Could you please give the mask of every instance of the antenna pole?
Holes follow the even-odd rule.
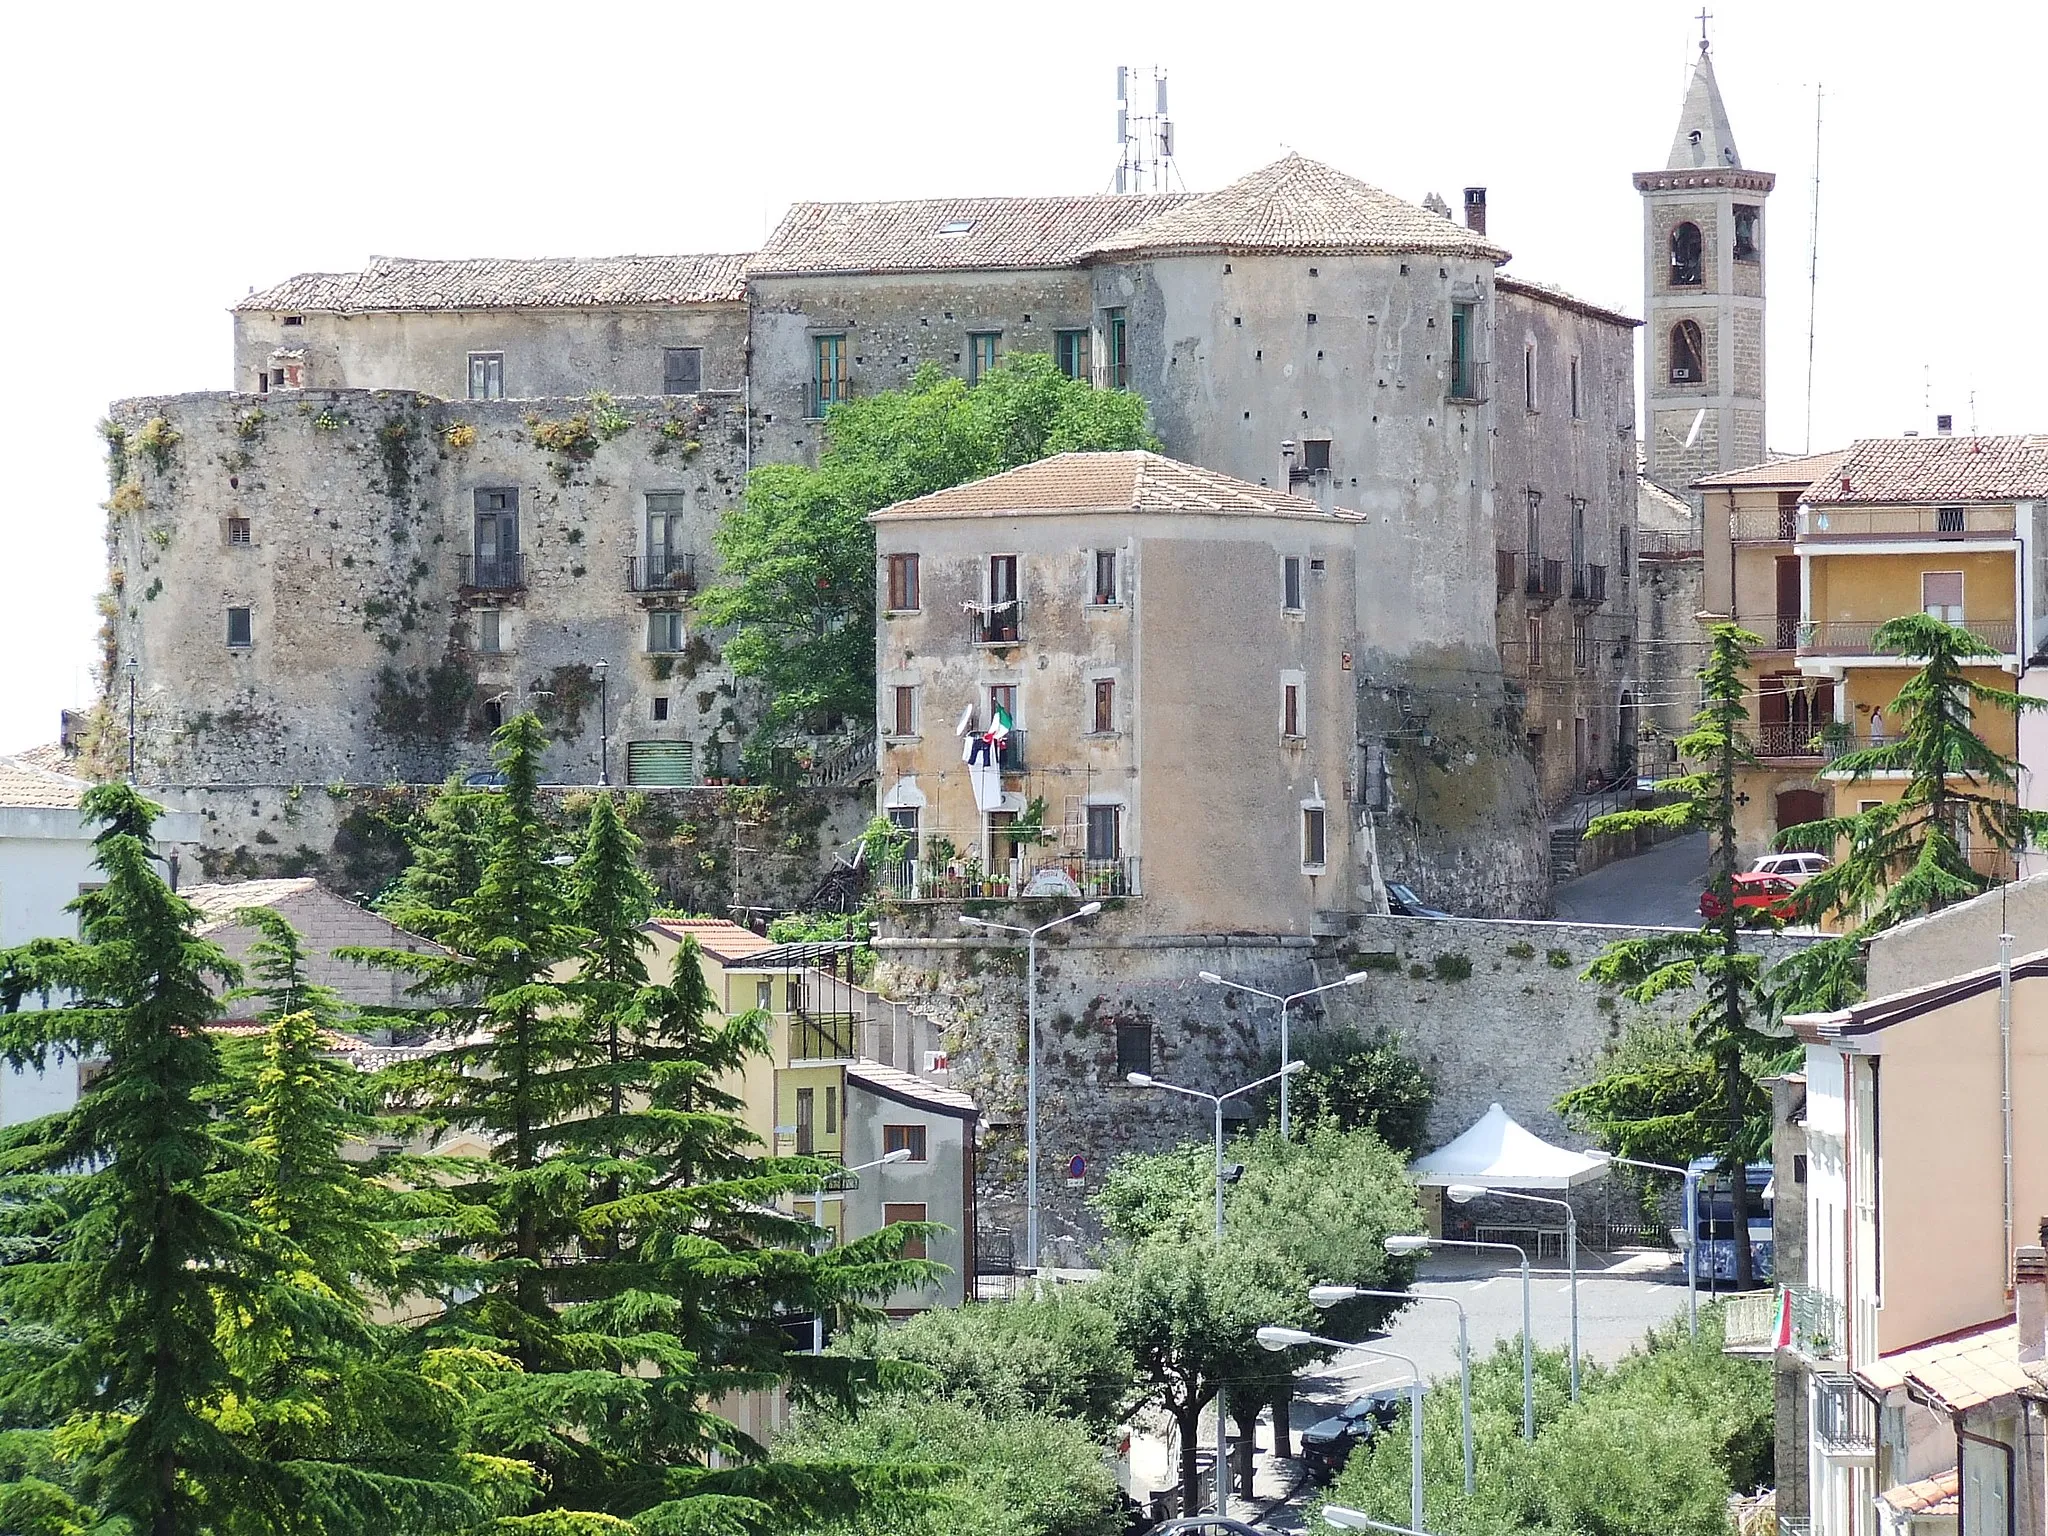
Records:
[[[1820,186],[1820,168],[1822,105],[1822,85],[1816,84],[1815,147],[1809,249],[1809,312],[1805,415],[1805,452],[1811,454],[1814,368],[1817,304],[1817,240]]]

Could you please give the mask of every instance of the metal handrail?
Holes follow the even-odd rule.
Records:
[[[626,557],[628,590],[636,593],[677,591],[681,590],[694,591],[697,586],[695,554],[662,554]]]
[[[459,584],[463,589],[483,591],[503,591],[524,589],[525,583],[524,554],[511,554],[488,558],[460,556]]]
[[[1804,508],[1799,517],[1798,538],[1803,541],[1916,538],[2010,540],[2016,527],[2014,507],[1973,505],[1964,507]]]
[[[1875,635],[1885,621],[1811,621],[1801,623],[1798,639],[1798,651],[1811,654],[1864,655],[1893,654],[1876,650]],[[2012,619],[1965,618],[1959,626],[1995,648],[1999,654],[2013,654],[2016,642],[2016,625]]]

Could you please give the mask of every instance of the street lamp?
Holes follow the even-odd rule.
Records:
[[[609,786],[608,771],[608,660],[600,658],[595,664],[600,685],[601,722],[600,727],[600,787]]]
[[[1129,1085],[1139,1088],[1154,1088],[1209,1102],[1214,1108],[1215,1185],[1214,1206],[1215,1239],[1220,1249],[1224,1236],[1224,1195],[1225,1183],[1223,1106],[1226,1101],[1252,1092],[1272,1082],[1281,1081],[1306,1068],[1302,1061],[1290,1061],[1274,1073],[1219,1095],[1158,1081],[1148,1074],[1136,1071],[1127,1075]],[[1219,1384],[1215,1400],[1217,1411],[1217,1515],[1228,1518],[1227,1422],[1224,1391]]]
[[[1646,1170],[1678,1175],[1684,1182],[1684,1246],[1687,1278],[1689,1337],[1697,1339],[1697,1207],[1698,1173],[1691,1169],[1620,1156],[1600,1149],[1587,1149],[1583,1155],[1600,1161],[1620,1164]]]
[[[1574,1403],[1578,1401],[1580,1380],[1579,1359],[1579,1318],[1578,1275],[1576,1263],[1576,1215],[1568,1200],[1473,1185],[1452,1185],[1446,1191],[1448,1198],[1461,1205],[1485,1195],[1561,1208],[1565,1213],[1571,1313],[1570,1348],[1570,1396]]]
[[[1523,1439],[1532,1442],[1534,1437],[1532,1320],[1529,1258],[1525,1250],[1514,1244],[1440,1238],[1419,1234],[1396,1234],[1385,1239],[1384,1247],[1389,1254],[1398,1256],[1427,1252],[1433,1247],[1452,1247],[1487,1250],[1514,1251],[1519,1257],[1522,1282],[1523,1317],[1522,1335],[1523,1371]]]
[[[1370,1530],[1391,1533],[1395,1536],[1430,1536],[1426,1532],[1371,1519],[1359,1511],[1342,1506],[1325,1505],[1321,1512],[1325,1523],[1341,1529]]]
[[[1290,1060],[1289,1009],[1295,1002],[1327,992],[1364,983],[1370,976],[1369,972],[1350,973],[1337,981],[1282,996],[1224,978],[1215,972],[1203,971],[1198,974],[1198,980],[1275,1002],[1279,1009],[1279,1055],[1283,1062]],[[1279,1131],[1283,1140],[1289,1138],[1290,1126],[1288,1086],[1284,1077],[1280,1083],[1279,1106]]]
[[[1267,1326],[1257,1330],[1257,1341],[1267,1349],[1276,1351],[1302,1345],[1315,1345],[1393,1359],[1407,1366],[1411,1374],[1409,1389],[1411,1414],[1411,1526],[1419,1531],[1424,1517],[1423,1450],[1423,1408],[1425,1385],[1419,1366],[1412,1358],[1380,1347],[1330,1339],[1291,1327]]]
[[[1456,1307],[1458,1314],[1461,1388],[1462,1436],[1465,1493],[1469,1497],[1475,1493],[1475,1463],[1471,1393],[1468,1317],[1464,1304],[1454,1297],[1369,1289],[1343,1285],[1325,1284],[1310,1287],[1308,1300],[1320,1310],[1351,1300],[1369,1298],[1446,1303]]]
[[[859,1174],[881,1166],[896,1164],[909,1160],[913,1153],[906,1146],[887,1153],[880,1158],[842,1171],[841,1177]],[[814,1306],[812,1354],[823,1354],[823,1306]],[[823,1221],[824,1187],[822,1182],[815,1191],[813,1214],[814,1226],[821,1234],[828,1229]]]
[[[1038,1043],[1036,1027],[1036,962],[1038,939],[1045,933],[1064,924],[1093,916],[1101,911],[1100,901],[1089,902],[1074,912],[1034,928],[995,923],[979,918],[961,916],[960,925],[975,930],[1000,931],[1024,935],[1027,942],[1027,1218],[1026,1249],[1036,1292],[1040,1263],[1040,1244],[1038,1078]]]

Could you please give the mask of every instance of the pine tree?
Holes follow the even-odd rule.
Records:
[[[2048,706],[2048,702],[1968,678],[1964,669],[1976,658],[1996,657],[1998,648],[1940,619],[1917,613],[1889,620],[1876,631],[1874,647],[1921,663],[1887,711],[1901,729],[1895,739],[1839,757],[1829,773],[1854,783],[1883,772],[1906,775],[1900,796],[1858,813],[1805,823],[1778,834],[1778,846],[1832,852],[1846,844],[1843,858],[1805,884],[1800,893],[1804,909],[1845,919],[1860,938],[1979,894],[1997,882],[1993,874],[1973,867],[1964,842],[1981,837],[1996,851],[2011,857],[2048,832],[2048,814],[2019,805],[2019,761],[1992,748],[1977,732],[1973,717],[1989,710],[2014,716]]]
[[[216,1012],[213,985],[237,980],[236,967],[217,946],[194,936],[199,916],[153,870],[149,834],[158,809],[125,785],[89,789],[81,805],[86,820],[101,823],[95,861],[106,882],[76,899],[80,940],[41,940],[0,957],[0,984],[12,1009],[30,992],[71,1000],[42,1011],[11,1012],[3,1022],[9,1061],[45,1064],[59,1052],[106,1061],[72,1110],[6,1132],[0,1143],[0,1231],[10,1261],[0,1268],[0,1413],[7,1421],[55,1431],[80,1525],[158,1536],[197,1534],[227,1511],[276,1509],[274,1475],[249,1457],[217,1421],[237,1385],[221,1340],[222,1312],[246,1306],[275,1272],[250,1216],[212,1198],[209,1183],[228,1153],[208,1104],[219,1075],[216,1047],[204,1027]],[[40,1489],[0,1489],[5,1506],[36,1498],[54,1520],[53,1484],[44,1478]]]

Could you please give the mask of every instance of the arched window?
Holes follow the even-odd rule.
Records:
[[[1673,286],[1699,286],[1702,282],[1702,242],[1701,233],[1697,225],[1689,221],[1681,223],[1673,230],[1670,241],[1671,265],[1669,282]]]
[[[1669,383],[1676,385],[1703,385],[1706,381],[1703,359],[1703,342],[1699,326],[1693,320],[1684,320],[1674,326],[1670,334],[1670,352]]]

